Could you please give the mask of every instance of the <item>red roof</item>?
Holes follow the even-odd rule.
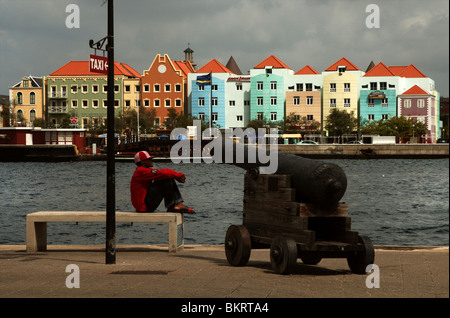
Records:
[[[232,71],[231,71],[222,64],[215,59],[213,59],[201,68],[195,72],[200,73],[232,73]]]
[[[384,76],[395,76],[395,74],[385,65],[381,62],[379,62],[379,63],[368,71],[364,76],[365,77]]]
[[[409,89],[402,94],[400,95],[430,95],[430,94],[421,88],[417,85],[415,85]]]
[[[307,65],[301,69],[297,72],[296,71],[295,75],[312,75],[319,74],[318,72],[308,65]]]
[[[346,70],[348,71],[352,71],[357,70],[355,71],[361,70],[344,57],[343,57],[325,70],[326,71],[337,71],[338,66],[346,66]]]
[[[412,64],[408,65],[410,66],[389,66],[389,70],[397,76],[408,78],[419,78],[428,77],[419,70]]]
[[[176,61],[172,60],[174,67],[182,72],[183,77],[187,77],[187,74],[196,72],[195,71],[194,68],[193,68],[191,63],[188,61]]]
[[[99,76],[102,74],[91,72],[89,70],[89,61],[71,61],[66,64],[57,70],[50,74],[50,76]],[[114,65],[114,75],[121,75],[140,78],[142,76],[138,72],[125,63],[121,63],[115,62]]]
[[[254,69],[263,69],[267,66],[272,66],[273,68],[288,69],[292,69],[289,67],[279,59],[273,55],[271,55],[259,64],[254,67]]]

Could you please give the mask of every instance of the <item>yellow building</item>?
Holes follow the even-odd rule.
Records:
[[[360,79],[365,73],[345,58],[341,58],[322,73],[323,77],[323,127],[327,126],[327,118],[333,109],[344,110],[349,113],[353,112],[356,119],[358,115],[359,95],[358,83]]]
[[[43,83],[44,79],[41,77],[35,77],[30,75],[30,76],[24,78],[19,82],[10,88],[9,92],[12,111],[12,124],[16,126],[31,126],[35,119],[44,117],[44,102]]]

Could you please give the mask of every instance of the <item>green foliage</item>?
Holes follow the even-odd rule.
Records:
[[[361,133],[363,134],[374,135],[387,136],[406,137],[419,136],[427,133],[427,128],[425,123],[420,122],[416,122],[409,118],[402,116],[396,116],[388,119],[384,119],[376,121],[370,121],[364,120],[361,124]]]
[[[331,113],[327,117],[327,123],[324,129],[328,130],[331,136],[341,136],[345,134],[349,134],[356,130],[358,121],[353,111],[350,113],[344,110],[332,109]]]

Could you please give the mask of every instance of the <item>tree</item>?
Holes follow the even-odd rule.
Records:
[[[376,121],[372,121],[364,120],[361,124],[361,133],[369,135],[391,136],[402,137],[407,137],[420,136],[427,133],[427,128],[425,124],[421,122],[414,121],[412,118],[408,118],[403,116],[397,116],[387,119],[383,119]]]
[[[357,129],[357,125],[358,121],[352,110],[351,114],[344,110],[332,109],[331,113],[327,117],[327,123],[325,129],[329,131],[330,135],[335,136],[341,136],[345,134],[349,134]]]

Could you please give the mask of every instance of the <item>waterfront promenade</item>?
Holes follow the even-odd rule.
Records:
[[[255,298],[259,299],[290,298],[449,298],[449,247],[425,247],[417,248],[395,247],[376,247],[375,263],[379,268],[379,288],[374,287],[375,279],[366,275],[351,274],[345,259],[324,259],[316,266],[302,264],[299,259],[294,273],[286,276],[275,274],[271,268],[269,250],[253,250],[248,265],[243,267],[232,267],[227,262],[223,246],[186,246],[183,252],[169,255],[166,246],[118,246],[115,265],[105,265],[105,254],[102,246],[50,246],[47,252],[26,253],[24,245],[2,245],[0,249],[0,298],[178,298],[176,304],[195,303],[195,298],[222,299],[241,299]],[[65,269],[71,264],[75,264],[79,269],[79,288],[67,288],[67,280],[74,283],[76,279],[68,278],[74,271]],[[368,280],[374,288],[365,286]]]

